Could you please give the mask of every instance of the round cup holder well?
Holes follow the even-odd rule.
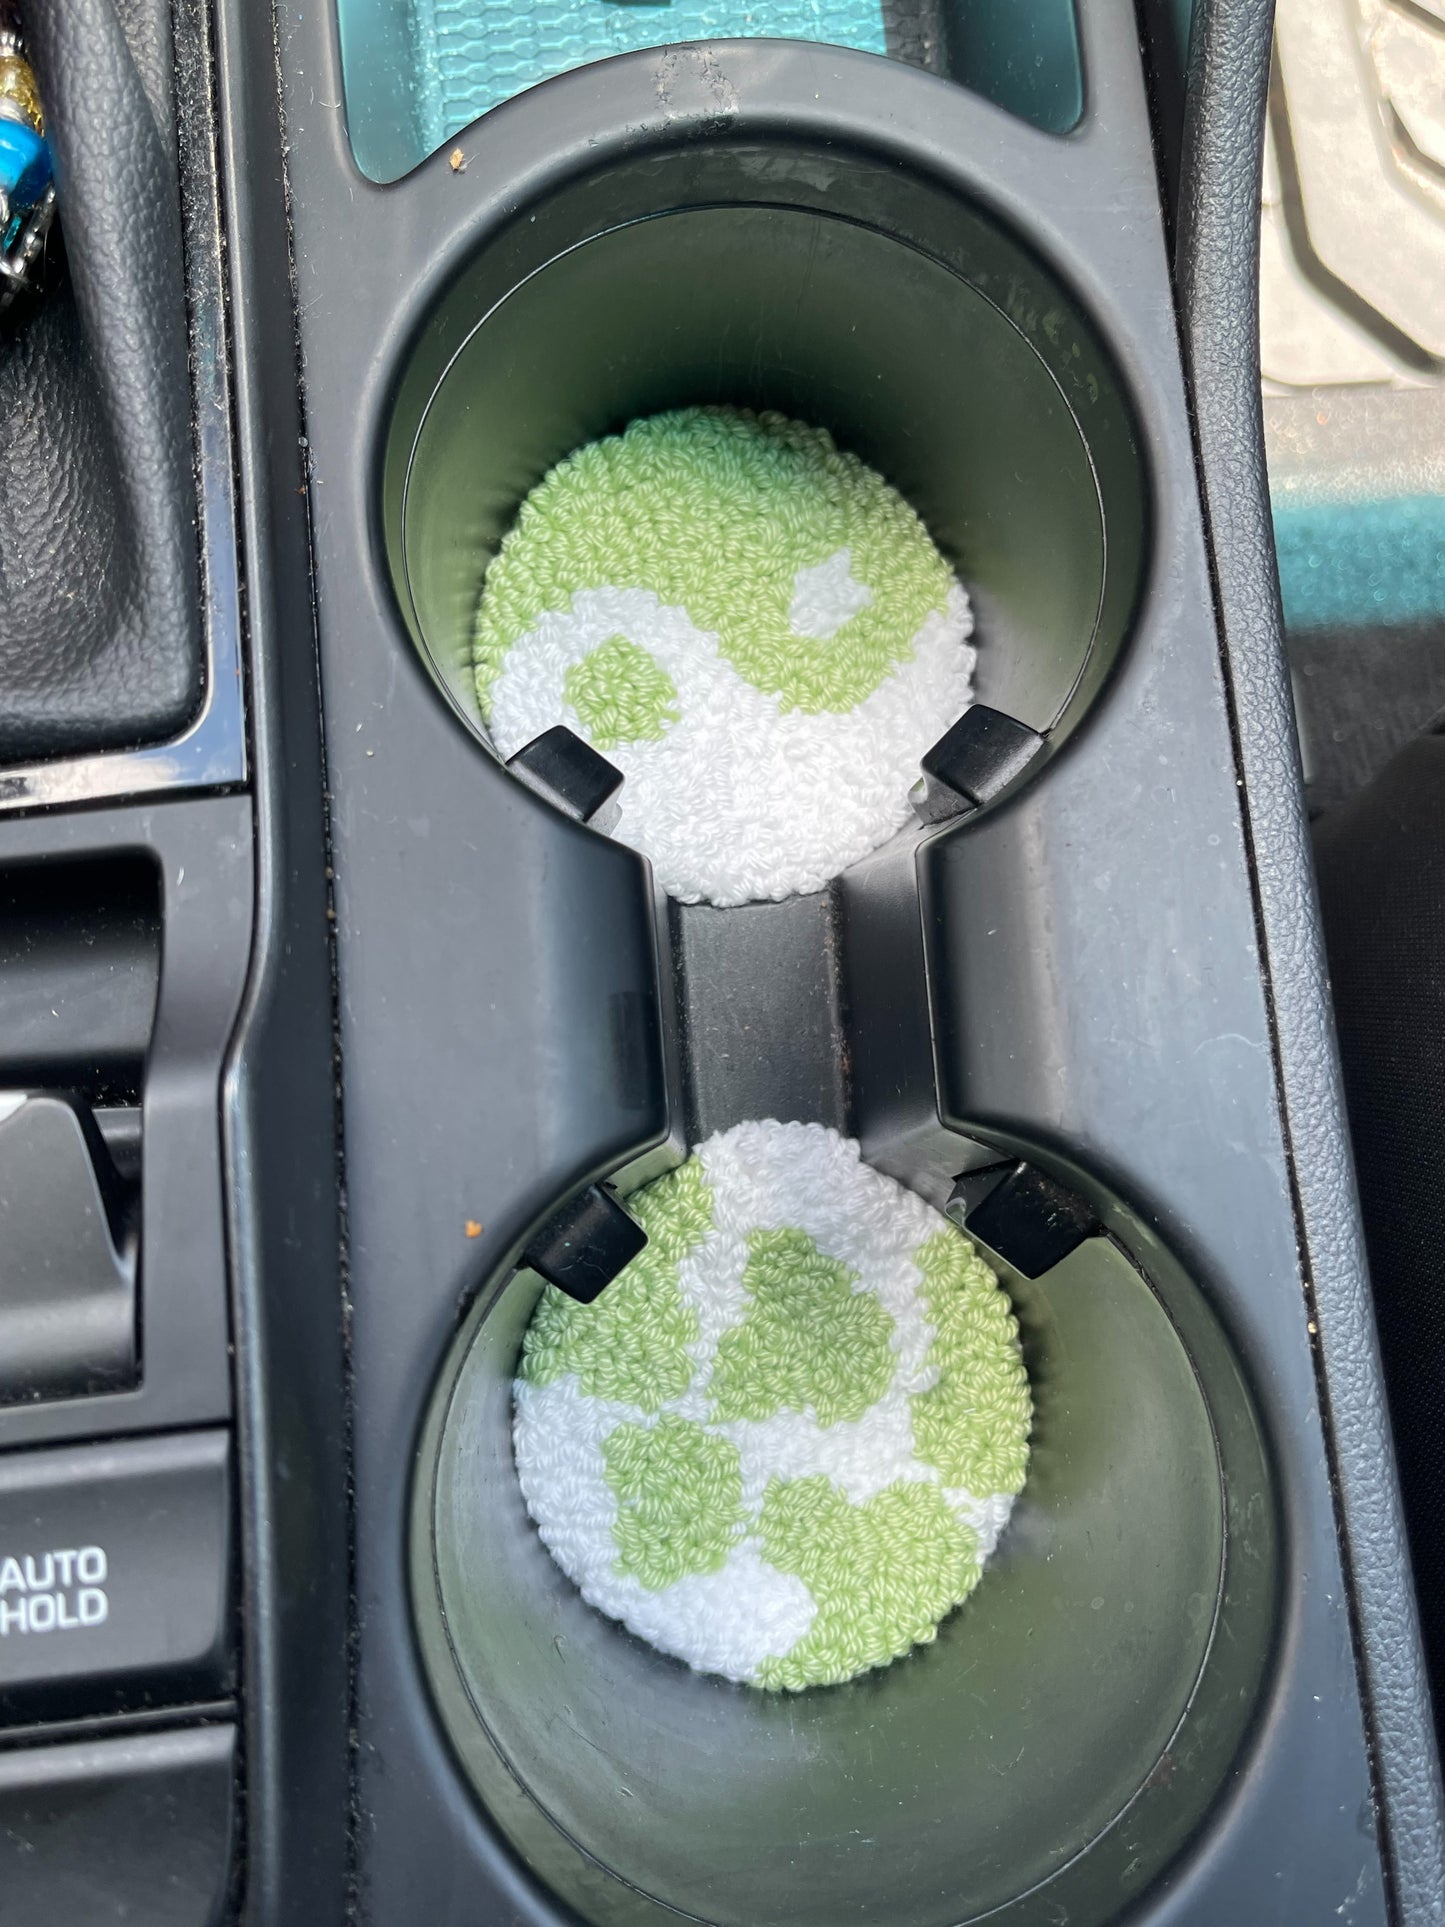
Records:
[[[779,1696],[690,1673],[590,1609],[548,1555],[523,1507],[510,1447],[511,1382],[538,1281],[524,1271],[474,1309],[436,1390],[419,1458],[412,1527],[413,1586],[423,1652],[437,1706],[466,1771],[495,1820],[537,1873],[598,1927],[619,1927],[681,1915],[726,1927],[834,1927],[843,1918],[902,1927],[953,1927],[1005,1909],[1008,1920],[1047,1920],[1026,1898],[1043,1883],[1072,1920],[1098,1927],[1170,1859],[1217,1794],[1248,1719],[1269,1643],[1275,1541],[1261,1447],[1248,1399],[1198,1292],[1177,1280],[1170,1308],[1110,1239],[1094,1237],[1037,1282],[1009,1276],[1036,1397],[1029,1481],[978,1591],[943,1624],[935,1644],[845,1686]]]
[[[839,445],[867,459],[911,501],[975,599],[979,701],[1056,742],[1082,713],[1124,640],[1138,598],[1147,547],[1143,466],[1127,400],[1087,316],[1030,251],[967,202],[875,158],[723,142],[661,158],[654,154],[573,183],[486,240],[416,331],[398,387],[382,459],[384,547],[391,580],[412,639],[468,724],[485,740],[466,664],[484,570],[529,491],[562,456],[641,415],[704,402],[770,409],[829,428]]]

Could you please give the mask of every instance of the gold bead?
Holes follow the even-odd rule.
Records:
[[[5,113],[8,105],[10,118],[21,118],[37,133],[44,134],[44,117],[34,74],[27,60],[21,55],[14,53],[0,53],[0,113]]]

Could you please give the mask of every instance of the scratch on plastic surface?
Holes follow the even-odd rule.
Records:
[[[1362,1863],[1354,1888],[1341,1904],[1335,1910],[1336,1915],[1346,1920],[1353,1920],[1357,1903],[1363,1898],[1366,1886],[1369,1865]]]
[[[1256,1052],[1262,1051],[1264,1047],[1260,1040],[1250,1038],[1238,1032],[1225,1032],[1202,1040],[1196,1045],[1191,1055],[1197,1056],[1204,1049],[1230,1041],[1235,1041]]]

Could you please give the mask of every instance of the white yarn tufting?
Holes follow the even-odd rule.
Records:
[[[905,660],[858,707],[844,713],[785,710],[777,695],[750,686],[720,653],[716,636],[697,628],[682,609],[665,607],[648,591],[620,588],[578,591],[568,612],[550,613],[512,647],[493,688],[492,731],[504,759],[560,720],[585,737],[586,729],[564,695],[565,672],[617,633],[642,646],[671,676],[678,692],[678,718],[659,739],[620,743],[604,752],[625,775],[616,835],[649,856],[663,888],[682,901],[730,905],[815,891],[910,821],[909,793],[923,755],[970,703],[976,651],[967,643],[973,620],[965,591],[955,582],[942,613],[928,617]],[[857,584],[839,582],[836,560],[805,573],[795,601],[820,636],[830,636],[860,607]]]
[[[1013,1322],[995,1282],[959,1234],[916,1196],[862,1163],[857,1144],[824,1127],[767,1120],[742,1124],[709,1140],[698,1153],[701,1230],[647,1308],[659,1331],[675,1293],[691,1313],[690,1381],[659,1403],[593,1395],[556,1348],[540,1372],[534,1352],[515,1386],[514,1451],[525,1501],[551,1552],[591,1604],[670,1655],[735,1680],[793,1685],[809,1681],[767,1675],[811,1633],[820,1605],[803,1579],[768,1562],[758,1518],[769,1492],[782,1482],[824,1477],[853,1506],[862,1507],[908,1482],[935,1487],[951,1516],[976,1536],[975,1568],[938,1610],[962,1597],[993,1550],[1022,1479],[1029,1406]],[[739,1329],[753,1304],[745,1280],[757,1232],[805,1233],[823,1257],[845,1266],[855,1295],[870,1294],[885,1311],[892,1376],[860,1416],[821,1423],[813,1407],[774,1409],[768,1417],[718,1418],[716,1369],[723,1335]],[[653,1587],[622,1567],[618,1540],[619,1500],[604,1463],[604,1443],[622,1427],[653,1427],[682,1420],[735,1447],[741,1479],[741,1506],[721,1563]],[[953,1239],[965,1266],[979,1361],[980,1429],[1005,1442],[1006,1489],[976,1491],[945,1486],[943,1472],[920,1456],[912,1401],[941,1380],[919,1251]],[[915,1628],[891,1647],[850,1657],[810,1677],[833,1678],[892,1658],[932,1628]],[[555,1307],[575,1332],[606,1314],[606,1293],[596,1308]],[[640,1324],[631,1309],[619,1343],[636,1347]]]
[[[486,572],[472,642],[480,709],[505,759],[559,723],[573,730],[623,771],[618,835],[649,857],[664,888],[678,899],[730,905],[814,891],[907,825],[921,758],[971,703],[974,659],[970,602],[917,514],[885,480],[823,430],[768,413],[718,407],[685,409],[633,421],[622,434],[586,444],[553,468],[529,495]]]

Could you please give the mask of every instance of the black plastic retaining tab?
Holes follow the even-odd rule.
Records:
[[[524,1253],[523,1263],[579,1302],[591,1304],[647,1243],[646,1233],[616,1199],[598,1184],[588,1187],[548,1221]]]
[[[621,772],[566,725],[556,725],[530,741],[507,761],[506,767],[537,793],[580,820],[605,833],[614,827],[621,810],[617,798],[624,779]]]
[[[997,794],[1029,765],[1044,739],[1038,732],[997,710],[976,703],[930,748],[921,761],[923,775],[910,794],[914,810],[924,823],[936,823],[977,808]]]
[[[955,1178],[943,1208],[945,1215],[962,1228],[987,1197],[1011,1174],[1020,1167],[1014,1159],[995,1159],[991,1161],[970,1166]]]
[[[966,1173],[957,1182],[946,1206],[947,1214],[1023,1276],[1031,1279],[1041,1276],[1101,1229],[1096,1216],[1081,1198],[1033,1166],[1020,1162]]]
[[[136,1270],[133,1216],[107,1148],[85,1103],[65,1093],[0,1093],[0,1401],[73,1396],[134,1384],[136,1373]]]

